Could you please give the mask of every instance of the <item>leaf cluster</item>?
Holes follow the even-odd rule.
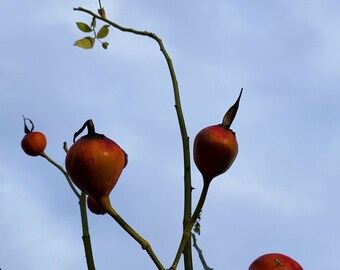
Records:
[[[84,49],[92,49],[94,46],[96,40],[98,40],[101,44],[104,49],[108,49],[109,43],[101,40],[107,37],[109,33],[109,26],[111,25],[106,24],[101,27],[97,33],[96,28],[96,18],[93,17],[91,24],[91,25],[86,24],[88,23],[80,22],[76,22],[78,29],[85,33],[91,33],[94,35],[92,36],[85,36],[84,38],[76,40],[74,44],[74,45]]]

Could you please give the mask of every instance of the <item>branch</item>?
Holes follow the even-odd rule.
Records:
[[[191,234],[193,241],[193,246],[196,250],[198,254],[200,260],[202,264],[204,269],[207,270],[213,270],[213,268],[210,268],[207,264],[204,258],[202,250],[200,249],[197,243],[196,235],[193,233],[191,233]]]
[[[86,204],[86,195],[83,193],[80,194],[75,187],[72,182],[68,174],[63,168],[62,166],[57,163],[52,159],[44,152],[40,155],[53,165],[59,170],[63,173],[68,183],[72,190],[79,200],[80,213],[81,215],[82,231],[83,235],[82,236],[85,253],[88,270],[95,270],[95,266],[92,249],[91,241],[89,231],[87,215]],[[66,142],[64,142],[63,147],[63,148],[67,154],[68,148]]]
[[[190,149],[189,141],[181,105],[178,82],[176,76],[173,64],[171,59],[168,54],[162,41],[157,35],[151,32],[145,31],[141,31],[121,26],[116,23],[109,20],[105,17],[98,15],[89,10],[79,7],[77,8],[74,8],[75,11],[79,11],[87,13],[95,18],[107,23],[117,29],[124,32],[128,32],[134,34],[142,36],[146,36],[151,38],[157,42],[164,57],[167,63],[171,77],[173,88],[175,103],[175,107],[176,111],[181,134],[183,150],[184,168],[184,204],[183,227],[183,232],[188,224],[191,217],[191,210],[192,198],[191,193],[192,189],[191,182]],[[191,240],[189,237],[188,242],[184,249],[184,261],[186,270],[193,270],[192,263]]]
[[[44,152],[40,155],[53,165],[59,170],[62,172],[66,179],[68,183],[72,190],[79,200],[80,200],[81,195],[80,194],[74,186],[69,176],[62,166],[57,163],[53,160]]]
[[[205,201],[208,191],[210,182],[205,182],[198,202],[194,212],[183,233],[181,241],[176,255],[172,265],[170,269],[175,270],[177,267],[181,254],[184,250],[185,246],[190,238],[191,232],[194,225],[196,221],[199,216]]]
[[[154,252],[151,246],[147,240],[146,240],[133,229],[113,208],[108,197],[104,197],[99,201],[99,205],[117,222],[130,236],[140,244],[142,249],[146,251],[149,256],[152,260],[159,270],[165,270],[165,269]]]
[[[95,266],[94,261],[92,250],[91,240],[89,232],[88,219],[87,219],[86,198],[86,194],[82,193],[79,201],[79,205],[81,214],[82,228],[83,236],[82,236],[86,259],[88,270],[95,270]]]

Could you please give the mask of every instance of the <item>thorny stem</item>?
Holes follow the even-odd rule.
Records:
[[[103,21],[123,32],[127,32],[143,36],[147,36],[151,38],[157,42],[164,57],[165,57],[169,70],[171,77],[173,88],[175,103],[175,107],[176,111],[181,134],[183,148],[184,166],[184,206],[183,229],[186,228],[191,217],[192,192],[191,179],[190,150],[189,139],[187,132],[181,105],[178,82],[176,76],[174,68],[172,61],[167,52],[162,41],[156,34],[146,31],[140,31],[130,28],[123,27],[107,19],[96,14],[89,10],[80,7],[73,9],[76,11],[80,11],[89,14],[95,18]],[[191,238],[186,242],[188,242],[184,250],[184,261],[186,270],[193,270],[192,263]]]
[[[43,157],[63,173],[66,179],[72,190],[79,200],[80,214],[81,212],[82,233],[83,233],[82,237],[85,253],[88,270],[95,270],[95,265],[92,250],[91,240],[90,237],[88,223],[86,205],[86,194],[82,193],[81,194],[77,191],[72,182],[68,174],[63,168],[62,166],[61,166],[53,160],[44,152],[40,155]],[[66,142],[64,142],[63,148],[67,154],[68,148]]]
[[[183,233],[181,241],[176,255],[173,263],[170,269],[170,270],[174,270],[176,269],[182,253],[187,242],[190,237],[192,229],[197,219],[198,218],[204,204],[207,194],[209,188],[210,182],[204,182],[203,188],[198,202],[194,212],[188,224]]]

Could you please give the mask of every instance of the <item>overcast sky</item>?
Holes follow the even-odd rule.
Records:
[[[255,258],[265,253],[280,252],[292,257],[308,270],[340,270],[340,129],[339,124],[340,102],[340,2],[336,0],[297,0],[262,1],[226,0],[208,1],[102,0],[108,18],[124,26],[155,32],[163,41],[173,61],[178,77],[184,114],[191,143],[199,130],[207,126],[220,123],[224,114],[237,98],[240,88],[244,89],[239,111],[232,128],[236,132],[239,144],[239,155],[230,170],[213,181],[204,207],[201,224],[202,235],[197,239],[209,265],[217,270],[227,269],[246,270]],[[171,81],[165,61],[156,43],[150,39],[110,29],[109,50],[103,50],[98,43],[93,50],[83,50],[72,45],[74,41],[84,36],[75,25],[76,20],[91,23],[91,17],[71,10],[79,5],[96,11],[97,1],[26,0],[21,2],[0,0],[1,17],[0,62],[0,137],[0,269],[5,270],[61,270],[86,269],[81,233],[80,215],[77,200],[60,172],[41,158],[25,156],[19,144],[24,135],[22,113],[34,121],[36,128],[46,134],[48,141],[46,153],[63,165],[65,156],[62,147],[64,140],[71,146],[73,133],[88,119],[92,117],[98,131],[116,141],[129,154],[129,162],[111,196],[112,205],[131,226],[148,240],[164,265],[170,267],[181,237],[183,194],[183,173],[181,140],[175,111]],[[97,269],[156,269],[149,257],[109,216],[96,216],[89,213],[90,230]],[[195,205],[202,187],[201,176],[192,162],[193,198]],[[203,268],[194,252],[195,269]]]

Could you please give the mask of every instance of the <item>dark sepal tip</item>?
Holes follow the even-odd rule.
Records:
[[[239,106],[240,99],[243,91],[243,88],[241,88],[241,90],[237,100],[236,101],[229,109],[226,113],[223,118],[222,125],[227,128],[231,128],[230,127],[237,113]]]
[[[24,122],[24,130],[25,134],[31,133],[34,129],[34,125],[33,121],[28,118],[27,118],[23,115],[22,115]],[[31,125],[31,129],[28,128],[26,121],[29,121]]]

